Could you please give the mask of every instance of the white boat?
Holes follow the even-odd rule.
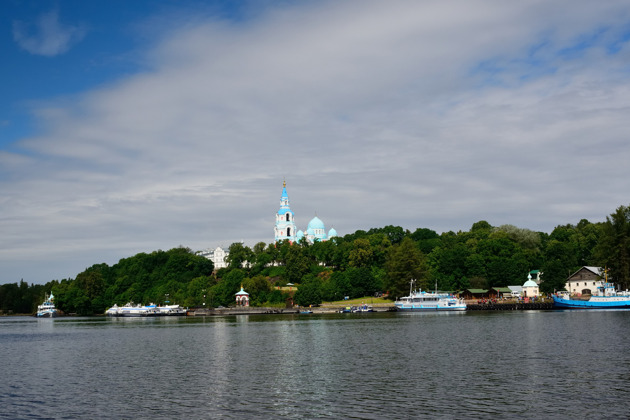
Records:
[[[135,305],[132,303],[128,303],[123,306],[119,307],[115,305],[106,311],[106,315],[110,316],[131,317],[141,317],[152,316],[156,313],[155,309],[155,305],[144,306],[139,304]]]
[[[186,315],[187,311],[179,305],[173,305],[157,306],[153,304],[143,306],[139,304],[135,305],[132,303],[128,303],[121,307],[115,305],[106,310],[106,316],[127,317],[137,317],[160,316],[179,316]]]
[[[44,302],[40,305],[38,305],[37,312],[37,317],[49,317],[51,318],[57,316],[57,311],[54,305],[54,297],[52,293],[48,296],[46,296]]]
[[[187,310],[179,305],[167,305],[163,306],[159,306],[155,308],[158,316],[180,316],[187,315]]]
[[[447,293],[429,292],[420,290],[416,291],[412,289],[416,280],[411,280],[410,285],[410,292],[409,296],[402,297],[395,301],[395,306],[398,311],[408,311],[413,312],[418,311],[466,311],[466,305],[464,301],[453,296]]]
[[[373,307],[366,304],[362,304],[362,305],[356,307],[352,307],[351,311],[354,313],[373,312],[374,312]]]

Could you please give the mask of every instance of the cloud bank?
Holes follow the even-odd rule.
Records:
[[[550,231],[555,225],[601,219],[628,201],[627,118],[630,102],[628,10],[623,2],[526,2],[521,5],[483,1],[447,2],[317,2],[270,9],[250,20],[233,22],[211,17],[168,29],[141,58],[147,70],[104,87],[41,105],[33,110],[43,128],[40,135],[21,140],[18,151],[0,153],[1,219],[3,238],[0,255],[6,282],[22,279],[39,282],[74,275],[93,263],[111,263],[138,252],[183,245],[198,249],[244,240],[249,244],[273,241],[273,224],[284,179],[301,230],[315,214],[341,234],[392,224],[411,229],[426,227],[439,231],[465,229],[483,218],[494,225],[509,223],[536,230]]]

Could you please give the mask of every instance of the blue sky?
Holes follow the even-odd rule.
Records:
[[[284,178],[300,229],[315,215],[342,234],[392,224],[409,229],[466,230],[479,220],[549,232],[556,226],[585,219],[602,221],[620,205],[628,205],[629,153],[627,114],[630,106],[630,10],[625,1],[532,1],[515,4],[482,0],[456,1],[95,1],[6,0],[0,13],[2,65],[0,69],[0,284],[23,280],[38,283],[73,276],[95,263],[112,263],[136,253],[184,245],[196,250],[236,242],[270,242]]]
[[[241,12],[242,2],[237,1],[185,2],[176,1],[120,0],[64,0],[60,1],[38,0],[5,0],[0,17],[0,23],[5,30],[0,42],[0,47],[4,58],[0,73],[3,91],[1,106],[3,130],[1,144],[7,146],[25,136],[32,134],[37,128],[37,122],[29,118],[29,111],[34,103],[50,98],[69,96],[146,70],[147,63],[142,60],[142,55],[169,27],[207,15],[234,22],[243,21],[248,17]],[[154,18],[160,25],[151,24]]]

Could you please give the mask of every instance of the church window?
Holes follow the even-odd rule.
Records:
[[[286,221],[290,221],[290,214],[288,213],[286,213]]]
[[[291,227],[287,228],[287,236],[291,236],[291,228],[289,228]]]

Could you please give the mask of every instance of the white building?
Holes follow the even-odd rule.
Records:
[[[528,279],[523,285],[522,289],[523,297],[527,297],[530,298],[539,296],[539,287],[537,283],[533,280],[531,274],[532,273],[528,274]]]
[[[564,288],[573,295],[590,295],[596,292],[598,288],[603,286],[605,274],[603,269],[600,267],[584,266],[568,277]]]
[[[225,258],[229,255],[229,250],[225,250],[220,247],[213,249],[215,250],[210,249],[199,251],[196,254],[204,257],[212,261],[214,265],[214,271],[222,268],[227,268],[228,265]]]

